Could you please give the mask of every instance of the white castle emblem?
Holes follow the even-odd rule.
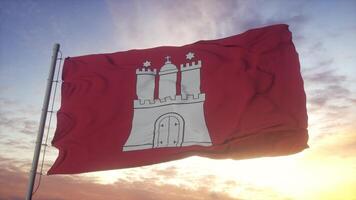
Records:
[[[132,122],[132,126],[130,134],[123,148],[123,151],[132,151],[145,149],[169,147],[179,147],[195,145],[208,146],[212,145],[211,139],[205,122],[203,105],[205,101],[205,94],[200,92],[200,69],[202,66],[202,61],[188,63],[180,65],[180,70],[170,61],[170,57],[166,56],[166,61],[158,73],[159,77],[158,99],[154,99],[155,82],[158,70],[149,68],[150,62],[146,61],[143,68],[136,70],[137,79],[136,80],[136,91],[138,99],[134,101],[134,114]],[[177,95],[176,91],[177,73],[181,73],[180,85],[181,90],[181,94]],[[194,57],[194,53],[190,52],[185,57],[190,60]]]

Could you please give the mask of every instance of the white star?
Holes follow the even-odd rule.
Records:
[[[145,61],[143,64],[143,66],[147,68],[147,67],[151,66],[151,62],[149,61]]]
[[[187,54],[186,55],[186,59],[192,60],[190,59],[194,58],[194,53],[190,52]]]

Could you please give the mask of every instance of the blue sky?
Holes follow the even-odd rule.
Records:
[[[310,183],[315,192],[292,191],[277,183],[256,181],[238,174],[245,182],[234,181],[224,193],[224,185],[214,185],[223,189],[214,191],[225,199],[236,198],[249,199],[253,189],[258,190],[255,197],[269,195],[274,199],[287,197],[293,199],[323,197],[322,190],[344,185],[346,190],[337,189],[328,195],[347,194],[355,194],[346,188],[356,186],[355,181],[347,179],[347,173],[355,172],[356,134],[355,130],[356,110],[356,1],[351,0],[333,1],[232,1],[228,0],[168,1],[161,0],[143,1],[86,0],[88,1],[2,0],[0,6],[0,156],[4,161],[0,163],[1,176],[4,180],[9,166],[15,167],[23,174],[27,173],[32,156],[33,143],[35,139],[49,67],[52,45],[60,42],[64,57],[98,53],[108,53],[132,49],[140,49],[163,45],[181,45],[204,39],[222,38],[240,33],[249,29],[279,23],[289,23],[300,59],[308,103],[310,142],[311,149],[285,160],[267,160],[271,168],[278,169],[273,163],[281,164],[289,167],[288,162],[303,166],[302,169],[291,167],[299,177],[304,177],[310,171],[323,177],[337,170],[344,171],[337,180],[329,177],[330,182],[316,183],[306,178],[299,181]],[[189,184],[184,179],[195,180],[201,185],[208,175],[218,183],[228,179],[218,171],[222,166],[212,161],[193,157],[189,162],[203,163],[216,168],[203,167],[201,176],[193,176],[198,168],[185,171],[186,160],[140,169],[102,173],[70,177],[80,180],[86,186],[99,183],[106,183],[105,187],[114,187],[118,180],[125,180],[132,184],[126,177],[135,172],[137,180],[141,185],[154,184],[159,188],[167,187],[176,193]],[[266,165],[261,158],[259,161],[245,161],[227,162],[241,171],[257,164]],[[140,178],[147,170],[169,181],[154,182]],[[50,147],[47,165],[51,164],[57,150]],[[207,189],[190,189],[193,196],[202,191],[213,192]],[[49,187],[46,192],[39,194],[46,199],[46,195],[53,195]],[[71,181],[66,178],[53,178],[65,184]],[[248,188],[239,193],[234,192],[239,187]],[[175,176],[164,176],[167,171],[174,172]],[[14,197],[24,189],[13,190]],[[323,171],[319,167],[325,165],[331,166]],[[5,197],[8,193],[2,189],[0,195]],[[182,181],[181,187],[171,183]],[[47,178],[49,183],[55,185],[52,178]],[[21,185],[26,185],[26,180],[22,179]],[[192,176],[182,176],[183,172]],[[257,179],[266,176],[262,174]]]

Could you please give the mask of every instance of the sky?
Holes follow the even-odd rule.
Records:
[[[198,0],[194,1],[182,0],[177,1],[159,0],[142,1],[96,0],[77,1],[13,0],[0,0],[0,200],[5,199],[15,200],[24,198],[30,169],[49,67],[52,48],[54,43],[60,43],[63,57],[99,53],[108,53],[133,49],[140,49],[164,45],[182,45],[201,40],[215,39],[235,35],[250,29],[280,23],[288,24],[299,56],[306,94],[309,123],[309,149],[294,155],[279,157],[242,160],[215,160],[198,157],[192,157],[177,161],[137,168],[71,175],[42,176],[41,184],[33,199],[61,200],[76,199],[194,199],[247,199],[278,199],[334,199],[356,200],[356,194],[356,96],[356,0],[327,1],[283,1]],[[49,145],[46,154],[43,170],[44,174],[57,156],[57,150]],[[49,131],[48,142],[52,139],[56,121],[54,115]],[[54,107],[58,108],[60,95],[56,96]]]

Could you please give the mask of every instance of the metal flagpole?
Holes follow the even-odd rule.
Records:
[[[46,119],[47,115],[51,92],[52,88],[53,79],[55,71],[57,59],[58,54],[60,46],[57,42],[56,44],[54,44],[52,56],[50,69],[48,78],[47,82],[47,86],[44,99],[41,116],[39,126],[33,158],[31,170],[29,175],[29,179],[27,191],[26,196],[26,200],[31,200],[36,176],[38,163],[41,149],[42,141],[43,136],[46,123]]]

